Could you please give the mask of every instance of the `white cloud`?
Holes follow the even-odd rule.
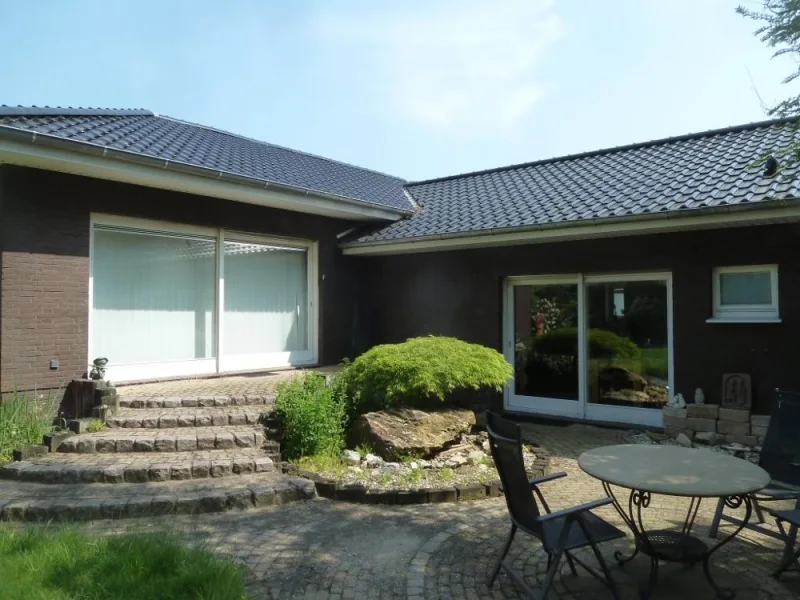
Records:
[[[443,2],[426,2],[421,5],[377,3],[370,4],[371,10],[348,14],[324,14],[318,23],[325,33],[339,43],[353,43],[372,58],[370,67],[376,71],[374,81],[379,82],[385,103],[400,117],[413,123],[445,132],[504,133],[514,130],[528,115],[548,86],[536,78],[536,65],[561,35],[561,22],[554,10],[552,0],[460,0]],[[376,6],[385,8],[378,13]]]

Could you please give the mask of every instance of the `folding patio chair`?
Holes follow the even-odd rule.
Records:
[[[489,411],[487,415],[487,427],[492,455],[500,477],[512,525],[506,543],[488,582],[490,588],[502,568],[528,596],[536,597],[521,575],[515,572],[506,557],[518,529],[538,539],[548,557],[548,568],[544,584],[538,598],[545,600],[557,573],[561,559],[565,558],[573,574],[577,574],[574,563],[580,565],[609,588],[615,600],[619,600],[618,591],[604,560],[596,544],[625,537],[624,532],[589,511],[611,503],[612,499],[606,498],[552,513],[538,486],[543,483],[565,477],[564,472],[529,480],[524,466],[520,426]],[[603,573],[599,573],[574,556],[573,551],[587,546],[591,548]],[[543,511],[538,509],[540,501]]]
[[[773,511],[779,527],[785,538],[785,547],[783,557],[780,564],[773,574],[776,578],[791,568],[794,563],[794,572],[800,572],[800,549],[795,549],[795,545],[797,534],[797,530],[800,525],[800,510],[796,509],[795,510]],[[788,523],[788,530],[784,527],[784,523]]]
[[[788,534],[773,531],[762,526],[765,521],[763,510],[773,515],[775,511],[761,505],[771,502],[790,500],[795,500],[795,509],[800,509],[800,478],[800,394],[777,389],[770,420],[759,459],[759,465],[770,474],[771,480],[769,485],[752,496],[754,510],[758,523],[749,523],[747,528],[784,542],[786,535],[796,535],[796,525],[790,525]],[[719,498],[709,535],[716,538],[720,520],[739,525],[743,522],[739,519],[725,514],[725,498]]]

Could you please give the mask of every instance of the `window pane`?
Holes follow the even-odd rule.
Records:
[[[578,372],[577,295],[577,284],[514,286],[515,352],[515,388],[518,395],[575,400],[579,398]]]
[[[114,231],[97,228],[94,232],[93,261],[92,346],[94,355],[108,357],[113,365],[209,358],[214,357],[214,324],[216,244],[214,240],[134,232]]]
[[[263,244],[231,242],[225,241],[224,246],[224,280],[223,349],[225,354],[249,354],[283,352],[308,350],[308,325],[307,278],[306,272],[307,256],[306,250],[281,248]]]
[[[720,273],[720,305],[772,305],[771,290],[771,274],[767,272],[760,272]]]
[[[592,283],[587,285],[589,354],[588,360],[589,400],[594,403],[650,408],[660,408],[668,399],[669,366],[668,357],[667,294],[666,281],[628,282]]]

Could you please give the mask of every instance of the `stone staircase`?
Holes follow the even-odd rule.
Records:
[[[231,396],[149,397],[123,395],[120,399],[120,409],[106,420],[106,430],[90,433],[82,433],[66,437],[49,454],[0,466],[0,518],[10,520],[89,519],[175,513],[209,512],[287,502],[314,497],[314,484],[307,480],[282,474],[279,466],[280,452],[272,410],[274,397],[267,395]]]

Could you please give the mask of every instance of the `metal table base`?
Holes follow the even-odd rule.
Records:
[[[619,502],[610,485],[603,480],[603,488],[607,495],[612,498],[614,507],[633,533],[635,541],[635,550],[629,557],[617,551],[614,556],[621,567],[640,553],[650,557],[650,573],[647,586],[643,592],[643,598],[651,598],[657,581],[659,562],[669,562],[685,564],[692,566],[702,562],[705,577],[719,598],[729,600],[735,596],[735,591],[720,587],[711,575],[709,564],[712,555],[739,534],[749,521],[752,513],[752,501],[749,495],[728,496],[724,500],[727,508],[736,509],[745,506],[745,516],[736,530],[728,536],[711,546],[691,533],[702,498],[692,497],[687,514],[680,531],[662,529],[647,531],[642,518],[642,510],[648,508],[651,502],[652,495],[649,491],[631,490],[626,508]]]

